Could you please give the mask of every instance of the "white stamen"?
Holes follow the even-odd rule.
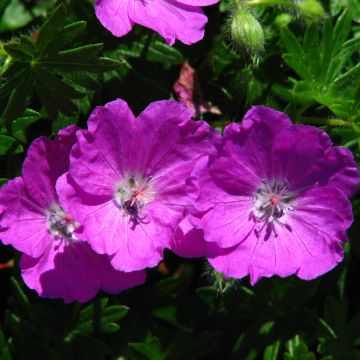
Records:
[[[254,203],[253,212],[255,219],[259,222],[264,222],[258,231],[259,234],[268,223],[276,235],[275,224],[284,225],[286,224],[287,212],[295,210],[290,204],[295,196],[295,193],[290,190],[290,183],[286,180],[270,180],[264,179],[260,181],[264,185],[260,185],[256,190],[253,197],[253,205]]]
[[[75,229],[80,225],[67,214],[63,210],[58,204],[54,204],[46,211],[46,215],[48,222],[48,228],[50,233],[56,238],[63,240],[77,240],[77,239],[74,233]]]
[[[124,216],[129,216],[131,220],[137,222],[139,219],[139,214],[146,204],[154,200],[156,193],[154,189],[154,181],[150,178],[146,178],[144,179],[140,176],[128,175],[119,182],[115,188],[114,201],[115,205],[122,210]]]

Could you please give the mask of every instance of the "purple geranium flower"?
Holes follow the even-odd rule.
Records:
[[[192,174],[188,189],[194,200],[194,204],[202,218],[192,217],[192,223],[204,230],[204,237],[206,241],[220,246],[223,250],[216,256],[210,256],[209,260],[216,270],[222,272],[228,277],[242,278],[250,273],[251,282],[255,283],[261,276],[269,277],[275,274],[283,277],[294,274],[303,279],[312,279],[332,269],[343,257],[342,241],[346,241],[346,231],[352,222],[351,202],[347,199],[356,191],[358,184],[358,172],[350,150],[340,147],[332,147],[332,143],[325,132],[312,126],[293,125],[286,115],[266,107],[258,106],[252,108],[246,115],[242,124],[232,124],[225,129],[223,141],[218,153],[198,162]]]
[[[68,213],[64,212],[55,189],[56,182],[59,176],[68,170],[70,149],[76,140],[74,125],[59,132],[58,137],[54,140],[43,137],[34,141],[30,147],[23,168],[23,176],[10,181],[0,191],[1,223],[0,237],[5,244],[10,244],[23,253],[20,264],[23,278],[26,284],[41,296],[53,298],[63,298],[66,302],[77,301],[84,302],[90,299],[101,289],[113,293],[143,283],[145,279],[145,272],[124,273],[116,271],[111,267],[108,257],[96,254],[87,243],[81,240],[81,225]]]
[[[208,19],[201,10],[201,6],[207,6],[219,2],[219,0],[144,0],[140,1],[136,0],[96,0],[95,5],[96,15],[104,27],[111,31],[113,35],[120,37],[127,34],[132,28],[135,23],[140,24],[157,32],[171,45],[178,39],[185,44],[192,44],[202,39],[204,35],[204,27]]]
[[[71,154],[70,175],[62,177],[58,183],[58,189],[64,203],[84,225],[84,231],[91,246],[98,253],[111,255],[111,263],[117,270],[132,271],[154,266],[162,259],[163,248],[171,246],[173,235],[184,215],[184,209],[191,204],[185,188],[185,182],[197,160],[208,152],[213,145],[213,138],[217,134],[204,122],[194,122],[186,107],[174,101],[162,101],[153,103],[136,118],[123,100],[116,100],[94,110],[88,121],[89,131],[78,131],[78,143],[74,146]]]

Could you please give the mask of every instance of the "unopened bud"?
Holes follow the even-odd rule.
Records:
[[[232,20],[231,27],[231,35],[236,47],[240,50],[245,50],[253,54],[259,53],[262,49],[264,45],[264,33],[262,28],[260,24],[256,18],[252,14],[246,10],[242,8],[238,8],[235,12]]]
[[[321,4],[316,0],[304,0],[297,5],[299,9],[305,17],[313,18],[318,17],[323,17],[324,15],[324,10]]]

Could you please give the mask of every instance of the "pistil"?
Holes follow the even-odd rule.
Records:
[[[286,213],[293,210],[291,203],[295,194],[290,190],[290,185],[288,181],[280,179],[281,180],[263,180],[263,185],[259,186],[254,195],[253,200],[254,205],[253,210],[253,214],[257,222],[263,222],[258,231],[260,233],[268,223],[276,234],[274,223],[284,225],[286,218]]]

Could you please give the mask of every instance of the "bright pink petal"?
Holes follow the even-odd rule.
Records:
[[[292,189],[304,188],[307,182],[307,178],[316,164],[331,147],[331,142],[327,134],[321,130],[311,126],[296,125],[279,133],[274,142],[272,152],[272,178],[287,179],[291,185]]]
[[[295,238],[290,235],[284,228],[278,229],[278,237],[272,236],[267,238],[265,230],[258,238],[252,233],[244,242],[230,249],[224,249],[222,254],[213,256],[209,260],[210,264],[218,271],[224,273],[227,278],[242,278],[250,274],[251,283],[254,284],[262,277],[270,277],[274,275],[285,277],[297,272],[301,265],[301,252],[298,244]]]
[[[196,212],[200,213],[205,212],[211,208],[213,208],[217,203],[224,202],[228,202],[233,200],[233,196],[229,194],[221,187],[214,183],[213,178],[211,177],[208,165],[209,159],[208,157],[203,157],[197,161],[192,171],[191,175],[188,179],[186,189],[188,194],[192,199],[192,203]]]
[[[114,191],[116,183],[121,179],[121,175],[130,171],[137,172],[136,161],[139,150],[137,142],[138,138],[137,133],[134,129],[133,124],[135,118],[125,102],[121,100],[117,100],[107,104],[103,107],[97,107],[90,116],[88,123],[89,131],[78,131],[78,143],[73,149],[71,155],[70,172],[77,183],[81,184],[81,188],[88,193],[95,193],[99,195],[112,195]]]
[[[66,304],[73,301],[86,302],[96,295],[101,285],[97,267],[94,258],[94,254],[89,246],[85,242],[77,241],[71,244],[67,244],[63,241],[58,243],[53,241],[47,250],[41,257],[36,259],[25,255],[22,256],[20,264],[24,281],[30,288],[35,290],[40,296],[51,298],[63,298]]]
[[[254,224],[251,217],[252,201],[251,199],[238,199],[234,198],[232,201],[219,203],[203,215],[200,221],[201,226],[200,227],[204,232],[205,241],[214,242],[221,248],[230,247],[245,241],[249,237],[253,230]]]
[[[12,245],[18,250],[23,252],[33,257],[39,257],[45,251],[52,239],[48,229],[48,225],[44,211],[39,205],[32,200],[26,192],[22,178],[18,177],[10,181],[0,189],[0,206],[3,210],[1,215],[0,224],[0,237],[3,243]]]
[[[342,191],[346,196],[350,197],[355,194],[358,189],[359,183],[359,174],[355,160],[351,151],[343,147],[334,147],[329,150],[313,167],[304,180],[307,184],[311,185],[318,184],[322,186],[327,185],[336,187]]]
[[[101,262],[100,266],[98,266],[100,277],[101,275],[101,289],[106,292],[112,294],[116,294],[120,292],[145,283],[146,277],[146,271],[142,270],[143,271],[126,272],[118,271],[113,268],[110,263],[108,256],[104,255],[97,255],[97,256]]]
[[[266,127],[266,131],[272,138],[281,131],[292,126],[292,122],[286,114],[271,108],[263,106],[253,106],[245,115],[243,119],[242,123],[244,127],[248,128],[252,126],[257,126]]]
[[[285,129],[290,127],[291,123],[286,115],[273,109],[262,106],[253,106],[245,115],[242,124],[231,124],[225,128],[222,148],[217,159],[210,167],[216,180],[218,171],[221,170],[218,181],[222,183],[225,181],[229,183],[227,188],[232,188],[237,184],[245,189],[249,191],[254,191],[254,187],[258,184],[261,179],[268,179],[272,177],[272,167],[271,156],[274,139]],[[226,171],[231,172],[231,176],[221,174]]]
[[[169,248],[176,254],[183,257],[188,258],[203,257],[207,256],[207,244],[204,239],[204,235],[202,230],[194,228],[186,217],[179,225],[175,233],[171,244]]]
[[[66,304],[73,301],[85,302],[94,297],[100,289],[113,294],[144,283],[146,275],[144,271],[139,272],[125,273],[117,271],[111,267],[108,256],[102,255],[98,255],[90,248],[88,244],[82,241],[75,241],[69,245],[64,242],[53,242],[42,256],[36,259],[25,255],[22,256],[20,264],[22,272],[22,277],[27,285],[41,296],[49,298],[63,298]]]
[[[299,277],[305,279],[312,279],[332,269],[343,257],[343,250],[340,243],[345,239],[345,232],[350,226],[353,221],[351,203],[341,191],[334,187],[323,187],[309,190],[299,197],[294,205],[295,210],[289,217],[289,225],[292,230],[293,235],[302,249],[302,265],[298,273]]]
[[[57,196],[55,190],[55,185],[57,178],[69,169],[69,156],[71,148],[76,140],[76,134],[77,128],[74,126],[69,126],[58,133],[56,139],[52,140],[45,137],[41,137],[35,140],[30,146],[25,160],[23,164],[22,173],[26,189],[33,200],[46,209],[52,204],[57,202]]]
[[[228,277],[242,278],[249,273],[252,285],[262,277],[269,277],[275,274],[283,277],[295,274],[301,278],[309,280],[319,276],[335,267],[343,259],[341,242],[344,238],[344,234],[352,221],[352,214],[350,202],[337,188],[328,187],[311,189],[300,197],[294,206],[294,210],[287,218],[286,226],[276,226],[276,234],[270,227],[264,228],[258,237],[254,232],[244,241],[232,249],[225,250],[224,254],[212,257],[209,261],[216,270],[222,272]]]
[[[111,199],[106,199],[102,197],[91,196],[81,191],[68,174],[58,179],[57,187],[61,204],[65,210],[71,209],[74,217],[84,225],[84,236],[95,251],[100,254],[107,254],[112,256],[112,264],[116,269],[128,272],[156,266],[162,257],[163,250],[172,237],[174,224],[180,222],[160,204],[149,204],[147,211],[141,215],[139,224],[135,224],[126,216],[122,212]]]
[[[176,2],[191,6],[207,6],[215,4],[219,2],[221,0],[176,0]]]
[[[97,17],[103,26],[109,30],[113,35],[118,37],[126,35],[133,27],[133,23],[130,19],[128,15],[128,9],[130,0],[95,0],[95,12]]]
[[[142,135],[141,148],[144,154],[139,154],[142,169],[150,169],[155,174],[159,176],[166,172],[170,172],[181,163],[190,162],[194,161],[208,152],[213,148],[215,142],[220,141],[220,136],[218,132],[210,128],[208,124],[202,121],[192,121],[190,112],[184,105],[172,100],[153,102],[139,116],[136,121],[137,126],[141,128]]]
[[[202,12],[200,7],[185,5],[173,0],[159,0],[155,1],[133,1],[129,4],[128,13],[131,20],[135,22],[158,32],[171,46],[177,39],[186,44],[192,44],[202,39],[204,35],[204,27],[207,21],[207,17]]]

